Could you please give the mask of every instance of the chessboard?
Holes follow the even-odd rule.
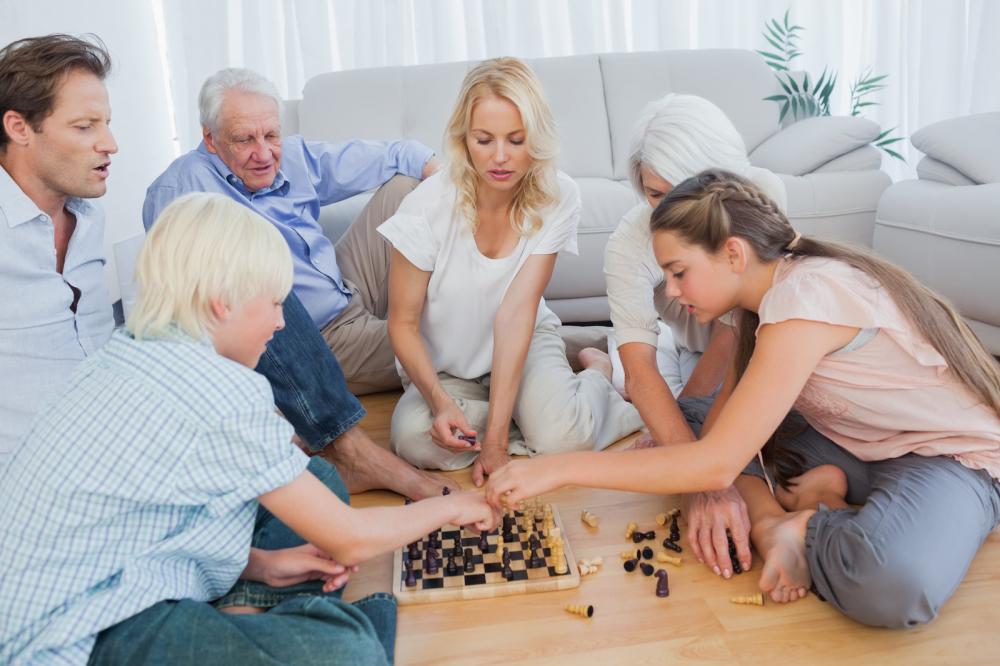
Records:
[[[393,564],[393,591],[400,605],[483,598],[566,589],[580,586],[580,576],[557,509],[548,505],[533,504],[522,511],[507,511],[501,524],[496,530],[483,535],[452,525],[446,525],[417,542],[405,546],[395,553]],[[434,563],[429,562],[428,550],[433,550]],[[446,564],[450,559],[455,567],[449,572]]]

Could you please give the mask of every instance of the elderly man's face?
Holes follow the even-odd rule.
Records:
[[[207,128],[203,128],[206,147],[210,152],[217,154],[231,171],[242,180],[247,189],[254,192],[270,186],[275,180],[280,165],[281,151],[281,130],[278,107],[273,99],[259,94],[230,89],[225,94],[220,110],[218,132],[213,133]]]

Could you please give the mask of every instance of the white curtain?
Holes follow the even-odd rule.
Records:
[[[274,81],[284,96],[297,98],[309,77],[332,70],[473,60],[505,55],[533,58],[601,52],[709,48],[767,49],[761,34],[765,21],[790,11],[790,21],[803,27],[800,58],[793,64],[815,76],[826,66],[838,71],[840,82],[831,103],[834,114],[849,113],[849,83],[868,66],[887,76],[888,87],[873,98],[881,104],[865,110],[868,117],[907,136],[919,128],[945,118],[1000,109],[1000,3],[987,0],[487,0],[89,0],[0,0],[0,45],[25,36],[54,32],[96,32],[108,43],[117,68],[109,84],[121,154],[116,158],[105,207],[109,212],[109,244],[140,230],[139,210],[146,186],[175,156],[196,146],[200,138],[196,104],[197,92],[205,77],[225,66],[251,67]],[[908,166],[887,157],[883,166],[894,178],[911,177],[919,156],[905,140],[894,146],[908,159]]]

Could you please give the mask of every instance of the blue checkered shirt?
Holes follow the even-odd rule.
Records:
[[[211,600],[225,594],[246,566],[259,495],[289,483],[306,469],[308,458],[290,441],[294,430],[275,413],[272,393],[266,380],[246,367],[217,355],[208,341],[194,341],[179,334],[172,338],[136,340],[119,330],[103,348],[80,365],[60,395],[43,407],[14,453],[0,481],[0,523],[5,531],[0,546],[0,663],[85,664],[99,632],[167,599]]]

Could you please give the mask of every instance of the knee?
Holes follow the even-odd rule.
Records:
[[[522,419],[518,424],[527,447],[536,454],[561,453],[584,450],[591,450],[595,448],[595,428],[588,424],[592,419],[573,418],[569,412],[556,413],[545,410],[547,414],[540,414],[533,418]]]
[[[388,204],[397,207],[402,200],[419,185],[420,180],[412,177],[401,174],[396,174],[379,188],[378,193],[382,196]]]
[[[935,618],[944,599],[936,600],[931,597],[936,567],[942,564],[929,562],[916,553],[899,548],[894,551],[876,547],[867,537],[850,529],[841,529],[835,555],[830,559],[838,564],[840,569],[828,583],[830,598],[826,600],[834,603],[844,614],[861,623],[872,626],[894,628],[907,628],[927,623]],[[828,575],[830,567],[822,566]]]
[[[454,453],[435,444],[428,433],[432,424],[429,412],[425,409],[401,409],[397,407],[392,416],[390,431],[390,443],[392,451],[402,459],[421,469],[454,470],[469,466],[475,458],[475,453]]]
[[[339,473],[333,465],[324,459],[314,455],[310,460],[308,466],[309,471],[344,502],[349,504],[349,492]]]
[[[683,416],[694,433],[696,437],[700,437],[700,432],[705,419],[710,408],[714,400],[714,397],[706,396],[693,396],[679,399],[678,404]]]

